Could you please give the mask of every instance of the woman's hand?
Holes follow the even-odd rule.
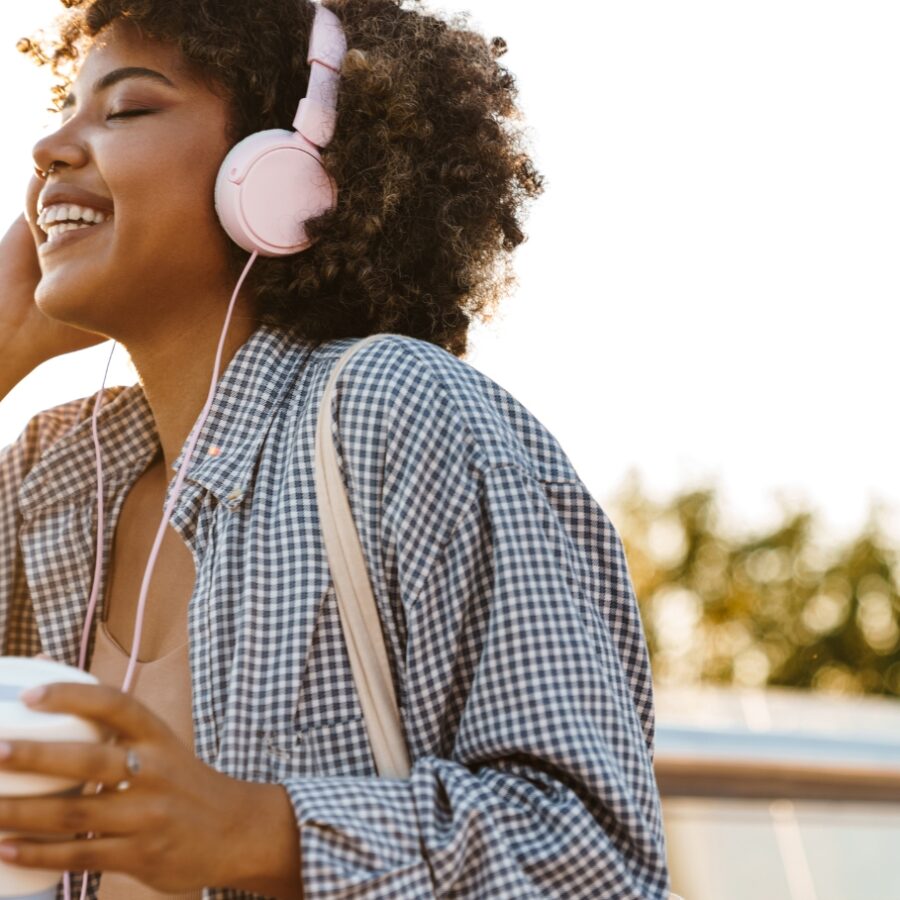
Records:
[[[35,710],[71,713],[94,721],[115,735],[115,744],[11,742],[0,762],[2,769],[49,774],[106,785],[102,793],[50,798],[0,798],[0,830],[59,836],[49,843],[12,839],[0,843],[0,858],[13,865],[51,870],[124,872],[161,892],[181,892],[208,886],[227,886],[285,897],[300,897],[299,841],[294,814],[285,790],[278,785],[243,782],[218,772],[194,757],[170,728],[138,700],[110,686],[61,683],[46,686],[41,698],[27,701]],[[137,774],[130,773],[126,765],[130,749],[141,765]],[[73,834],[94,834],[93,839],[72,839]],[[116,787],[127,780],[127,789]]]
[[[42,362],[57,356],[100,343],[105,340],[103,336],[80,330],[49,319],[37,307],[34,300],[35,290],[41,278],[36,246],[36,242],[41,234],[35,220],[37,196],[43,183],[33,175],[27,190],[26,211],[13,222],[0,242],[0,348],[7,359],[12,355],[21,378]]]

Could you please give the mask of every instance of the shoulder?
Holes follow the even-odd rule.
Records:
[[[5,455],[16,453],[30,456],[37,460],[59,442],[90,421],[97,395],[90,396],[72,400],[41,411],[32,416],[17,439],[3,450]],[[107,414],[112,413],[114,408],[122,407],[134,389],[120,386],[105,389],[103,401]]]
[[[502,465],[518,465],[541,481],[578,480],[573,467],[554,436],[517,398],[474,366],[429,342],[401,335],[387,335],[364,346],[349,361],[336,382],[335,410],[343,438],[345,431],[366,427],[386,430],[396,438],[422,445],[443,441],[443,452],[466,453],[472,467],[483,472]],[[354,342],[340,341],[333,352],[334,360]]]
[[[5,502],[12,502],[11,497],[15,497],[22,510],[35,509],[83,490],[88,481],[86,473],[93,474],[94,460],[91,420],[97,394],[52,407],[33,415],[16,441],[6,447],[0,457],[0,486]],[[135,425],[149,416],[149,409],[138,386],[105,388],[100,416],[101,440],[105,453],[112,456],[110,444],[132,444],[130,436]],[[129,462],[122,456],[122,464]]]

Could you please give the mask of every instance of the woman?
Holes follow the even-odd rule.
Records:
[[[308,224],[309,250],[257,262],[240,292],[223,354],[226,364],[150,583],[136,690],[124,695],[111,673],[133,644],[136,597],[164,500],[203,402],[227,299],[248,255],[223,232],[211,198],[219,165],[233,143],[258,129],[288,127],[309,75],[306,56],[314,7],[302,1],[71,0],[59,41],[27,40],[22,48],[57,73],[61,126],[36,144],[26,212],[2,241],[2,384],[8,389],[43,360],[109,337],[125,345],[141,378],[138,386],[106,390],[99,420],[108,537],[101,563],[101,620],[91,640],[91,668],[103,675],[101,687],[52,686],[34,704],[95,718],[116,740],[52,753],[39,746],[13,742],[1,765],[128,787],[64,799],[0,801],[0,830],[43,833],[51,842],[5,841],[0,856],[18,865],[92,872],[90,894],[102,897],[206,896],[513,897],[661,898],[668,892],[664,845],[652,764],[652,694],[644,640],[619,538],[552,437],[513,397],[462,361],[469,323],[488,312],[509,284],[508,257],[521,241],[522,206],[542,188],[511,119],[516,115],[514,79],[496,61],[504,46],[393,0],[329,1],[346,35],[334,137],[321,155],[338,188],[337,206]],[[7,655],[43,653],[74,665],[94,566],[95,494],[90,398],[38,414],[0,462],[0,623]],[[338,380],[334,408],[338,452],[379,610],[412,766],[409,779],[377,778],[340,625],[314,501],[313,434],[323,387],[336,360],[356,337],[394,333],[359,352]],[[76,230],[54,229],[46,210],[68,204],[67,216],[95,221]]]

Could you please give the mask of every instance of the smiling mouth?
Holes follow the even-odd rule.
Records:
[[[46,227],[47,239],[38,246],[38,253],[43,255],[59,247],[65,246],[86,237],[91,231],[102,230],[113,221],[113,216],[109,214],[99,221],[92,223],[69,221],[54,223]]]
[[[92,223],[66,221],[61,223],[56,223],[48,227],[46,232],[48,242],[53,242],[69,231],[78,230],[94,227],[98,224],[102,224],[102,222]]]
[[[37,216],[37,225],[47,236],[49,243],[56,243],[64,235],[72,231],[88,228],[95,227],[108,221],[113,215],[112,211],[101,210],[94,207],[71,203],[58,203],[42,209]]]

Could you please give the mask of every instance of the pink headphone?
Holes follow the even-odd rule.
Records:
[[[306,249],[313,243],[306,234],[305,222],[336,205],[337,187],[322,165],[319,149],[327,145],[333,136],[336,116],[336,100],[340,66],[346,51],[346,41],[339,19],[330,11],[317,2],[307,59],[311,66],[307,94],[299,103],[292,130],[273,129],[251,134],[233,147],[222,163],[215,186],[215,205],[221,224],[229,236],[245,250],[272,257],[292,254]]]

